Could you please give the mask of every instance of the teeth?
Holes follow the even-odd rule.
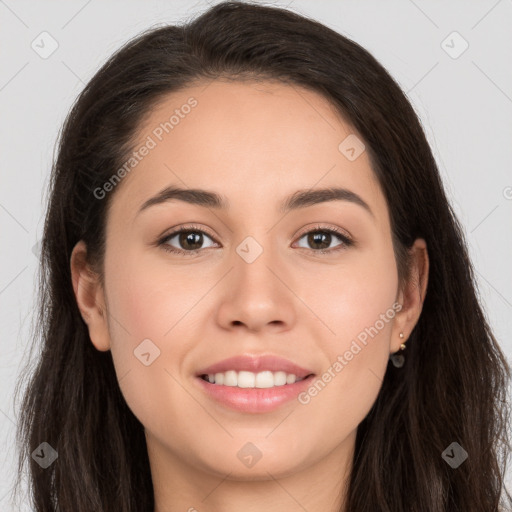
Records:
[[[246,371],[237,372],[232,370],[209,375],[202,377],[209,382],[220,385],[244,388],[269,388],[277,386],[282,386],[286,384],[292,384],[304,379],[298,379],[295,374],[288,374],[283,371],[272,372],[270,371],[264,371],[257,373]]]

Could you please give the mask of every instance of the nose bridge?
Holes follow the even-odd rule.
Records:
[[[277,269],[280,265],[277,259],[278,250],[272,241],[272,233],[266,233],[263,231],[254,235],[247,235],[235,248],[233,256],[234,272],[237,282],[242,286],[250,286],[252,290],[252,295],[262,292],[266,294],[272,294],[278,291],[273,274],[269,269]]]

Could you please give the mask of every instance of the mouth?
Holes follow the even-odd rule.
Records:
[[[202,369],[196,373],[194,381],[204,394],[218,406],[245,413],[262,413],[272,411],[297,398],[298,394],[310,385],[315,375],[311,370],[304,368],[285,358],[270,354],[261,355],[249,354],[243,354],[223,360]]]
[[[261,389],[278,388],[284,386],[289,386],[307,379],[315,375],[312,372],[304,376],[300,377],[293,373],[288,373],[284,371],[273,371],[267,370],[256,373],[249,371],[242,371],[228,370],[228,371],[198,375],[200,378],[206,382],[220,386],[234,387],[248,389],[252,389],[256,388]]]

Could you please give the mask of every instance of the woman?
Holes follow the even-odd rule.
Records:
[[[362,47],[316,22],[279,8],[228,2],[217,5],[186,25],[151,29],[123,47],[100,69],[80,95],[66,120],[54,169],[42,248],[40,320],[43,350],[24,397],[19,436],[26,449],[20,458],[20,472],[28,459],[35,511],[69,511],[279,510],[386,511],[496,511],[512,502],[502,483],[509,446],[505,402],[510,370],[482,312],[462,231],[446,197],[434,159],[418,119],[406,97],[384,68]]]

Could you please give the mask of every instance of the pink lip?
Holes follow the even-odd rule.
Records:
[[[296,398],[299,393],[309,386],[314,376],[313,372],[297,365],[288,360],[275,356],[268,355],[264,356],[250,356],[246,355],[229,358],[205,368],[198,372],[195,380],[206,394],[223,405],[241,412],[256,413],[269,412],[276,409],[285,403]],[[297,378],[304,379],[292,384],[287,384],[270,388],[243,388],[213,384],[200,377],[205,375],[228,371],[228,370],[241,371],[250,371],[256,373],[263,371],[283,371],[290,374],[295,374]]]
[[[312,371],[303,368],[286,359],[280,357],[269,355],[258,356],[242,355],[223,360],[199,371],[196,375],[198,376],[218,373],[232,370],[237,371],[248,371],[256,373],[263,371],[273,371],[271,372],[283,371],[289,374],[295,374],[298,379],[303,378],[313,373]]]

